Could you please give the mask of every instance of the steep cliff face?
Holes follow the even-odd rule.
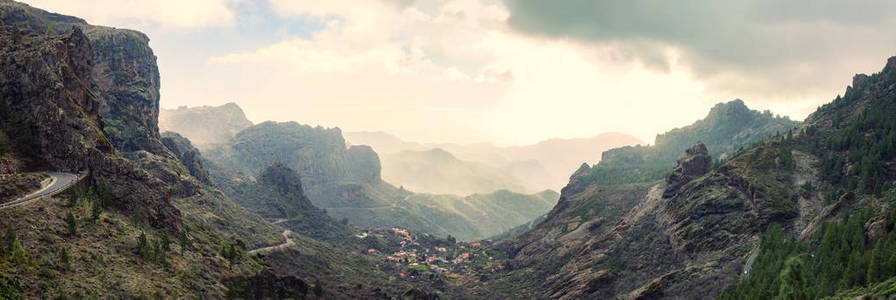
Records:
[[[0,4],[0,19],[12,30],[40,38],[51,38],[61,36],[71,36],[65,43],[69,49],[61,59],[68,62],[71,68],[71,75],[64,70],[60,75],[63,87],[78,85],[67,90],[68,95],[49,95],[70,98],[78,108],[71,108],[83,114],[92,122],[83,128],[92,128],[98,142],[86,148],[95,148],[109,156],[122,157],[135,163],[137,168],[149,172],[148,176],[161,181],[171,187],[171,191],[160,184],[156,187],[165,200],[170,196],[185,197],[196,194],[199,190],[197,181],[178,159],[161,141],[158,130],[159,76],[155,57],[148,45],[148,37],[136,31],[89,25],[81,19],[51,13],[16,2],[3,0]],[[47,144],[58,145],[62,143],[45,143],[39,146],[33,141],[26,141],[24,148],[18,153],[38,153],[37,148],[47,148]],[[67,155],[78,150],[62,149],[57,146],[44,151],[64,152],[31,161],[36,162],[46,161],[61,154]],[[68,167],[52,162],[43,167],[78,169],[86,169],[84,160],[78,162],[68,162],[82,165]],[[45,123],[44,117],[29,117],[27,122]],[[27,126],[19,125],[21,133],[27,133]],[[90,169],[104,170],[113,169],[94,166]],[[21,82],[34,79],[19,78]]]
[[[87,36],[90,47],[89,51],[80,54],[90,56],[89,68],[81,71],[88,71],[91,75],[84,77],[86,87],[91,91],[96,107],[89,111],[99,115],[101,128],[108,136],[111,143],[120,151],[147,150],[153,152],[164,152],[165,148],[159,141],[158,124],[159,76],[155,57],[148,45],[148,39],[144,34],[131,30],[89,25],[82,19],[48,12],[9,0],[2,0],[0,4],[0,21],[9,26],[14,25],[25,33],[40,35],[69,34],[76,27]]]
[[[379,182],[379,161],[376,155],[369,147],[359,146],[348,148],[338,128],[316,128],[292,122],[285,123],[265,122],[246,129],[237,134],[229,144],[213,150],[207,151],[210,158],[241,171],[245,174],[256,174],[264,168],[278,162],[296,170],[302,177],[303,183],[310,188],[320,185],[351,181],[374,184]]]
[[[201,149],[207,149],[219,144],[225,144],[239,132],[253,125],[246,117],[242,109],[234,103],[229,103],[219,106],[181,107],[174,109],[162,109],[159,114],[159,126],[162,131],[175,131],[188,138]]]
[[[90,39],[92,45],[94,58],[90,87],[95,92],[100,104],[100,113],[103,129],[119,151],[128,152],[144,150],[157,154],[165,154],[165,148],[160,142],[158,124],[160,79],[155,56],[148,44],[149,40],[147,36],[135,31],[94,26],[86,27],[85,32]]]
[[[113,188],[118,199],[112,205],[127,212],[140,207],[144,216],[155,226],[177,226],[179,222],[179,212],[168,204],[168,188],[160,181],[118,155],[113,145],[99,126],[99,102],[89,88],[93,60],[91,45],[88,38],[79,27],[73,27],[68,34],[56,36],[39,35],[26,29],[3,25],[3,54],[0,62],[1,76],[0,104],[4,116],[0,121],[2,129],[22,143],[15,143],[13,154],[28,162],[29,168],[90,170],[93,179],[105,178]],[[7,15],[10,3],[0,3],[0,15]]]

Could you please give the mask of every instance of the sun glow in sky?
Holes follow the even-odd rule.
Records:
[[[387,131],[410,141],[431,142],[524,144],[555,137],[589,137],[604,132],[624,132],[651,143],[655,134],[702,119],[714,103],[740,98],[749,106],[800,120],[844,90],[854,73],[876,73],[888,57],[896,54],[896,20],[888,12],[896,11],[896,4],[886,1],[851,3],[844,1],[693,1],[677,7],[674,1],[400,0],[254,0],[139,1],[135,0],[27,0],[32,5],[55,12],[82,17],[93,24],[137,29],[149,34],[162,76],[161,105],[168,108],[237,102],[254,122],[273,120],[341,128],[347,131]]]

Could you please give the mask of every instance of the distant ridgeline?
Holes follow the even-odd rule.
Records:
[[[675,129],[657,136],[654,145],[646,146],[630,146],[612,149],[604,152],[601,160],[591,171],[591,178],[601,184],[615,184],[653,181],[661,179],[674,167],[677,158],[697,141],[702,141],[708,148],[712,157],[717,160],[724,159],[740,147],[745,147],[753,143],[784,132],[800,123],[785,117],[773,116],[769,111],[761,112],[749,109],[740,98],[726,103],[720,103],[714,106],[705,118],[685,127]]]

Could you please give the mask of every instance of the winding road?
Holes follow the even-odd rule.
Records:
[[[39,190],[15,200],[0,204],[0,209],[4,209],[20,205],[45,197],[53,196],[63,191],[75,183],[84,178],[77,174],[57,172],[48,172],[45,174],[49,175],[52,181],[48,186],[44,187]]]
[[[284,243],[268,247],[261,248],[248,251],[249,255],[255,254],[261,252],[265,252],[279,250],[295,245],[295,241],[291,239],[289,235],[293,233],[289,230],[285,230],[282,234],[287,241]]]
[[[751,255],[749,256],[745,266],[743,276],[746,277],[748,276],[754,262],[759,253],[759,246],[757,245]]]

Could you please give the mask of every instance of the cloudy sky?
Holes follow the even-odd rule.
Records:
[[[84,18],[90,23],[137,29],[148,34],[158,59],[162,80],[162,106],[168,108],[237,102],[252,121],[276,120],[337,127],[350,131],[383,130],[409,140],[425,142],[491,142],[504,145],[530,143],[552,137],[585,137],[611,131],[629,133],[651,143],[655,133],[682,126],[704,116],[712,104],[741,97],[751,107],[801,119],[845,90],[853,74],[879,72],[887,57],[896,55],[896,1],[767,0],[747,1],[694,0],[690,1],[516,0],[142,0],[26,0],[33,6]]]

